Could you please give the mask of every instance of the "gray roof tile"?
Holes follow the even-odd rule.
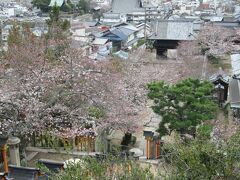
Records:
[[[150,39],[169,40],[194,40],[196,39],[192,36],[194,33],[194,29],[193,22],[191,21],[158,21],[158,22],[154,24],[155,33],[150,37]]]

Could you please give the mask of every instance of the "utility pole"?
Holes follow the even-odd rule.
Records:
[[[145,19],[144,23],[145,21],[144,28],[144,36],[146,42],[147,37],[146,33],[147,23],[146,25],[147,21],[146,8],[145,6]]]

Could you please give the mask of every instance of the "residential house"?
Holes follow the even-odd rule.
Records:
[[[27,7],[20,5],[15,2],[8,3],[4,3],[0,2],[0,17],[10,18],[11,17],[19,16],[23,16],[23,14],[28,12]]]
[[[72,35],[72,40],[75,41],[80,41],[84,44],[88,44],[92,42],[93,38],[91,35],[94,33],[99,32],[101,32],[101,28],[100,30],[97,26],[99,25],[98,22],[82,22],[78,20],[74,20],[71,22],[71,26],[70,31]]]
[[[126,0],[113,0],[112,3],[112,7],[111,11],[108,12],[103,15],[102,22],[116,21],[121,22],[142,22],[146,19],[150,20],[152,18],[158,15],[158,9],[157,11],[158,6],[152,3],[144,4],[144,7],[142,0],[130,0],[132,1]]]
[[[139,37],[137,36],[139,31],[138,28],[128,23],[123,23],[113,26],[118,29],[122,32],[127,36],[127,40],[124,42],[123,47],[126,49],[132,49],[133,46],[136,46],[138,41],[141,37]]]
[[[107,13],[103,13],[103,16],[101,17],[100,22],[103,24],[112,25],[118,23],[125,22],[127,21],[126,16],[122,15],[118,13],[113,13],[109,12]]]
[[[96,34],[96,37],[104,39],[108,39],[111,43],[112,41],[113,51],[117,51],[121,49],[122,47],[123,42],[125,42],[126,41],[128,37],[118,29],[116,28],[112,28],[108,30],[98,34],[97,36]]]
[[[105,31],[101,33],[94,35],[97,37],[103,39],[107,39],[111,42],[112,42],[113,51],[115,52],[120,50],[123,49],[130,49],[135,45],[136,45],[139,39],[137,36],[138,29],[134,26],[130,24],[126,23],[120,23]]]
[[[126,0],[113,0],[112,3],[112,8],[111,12],[117,13],[125,15],[129,14],[135,11],[141,11],[145,9],[142,8],[142,4],[141,0],[130,0],[132,1]]]
[[[99,60],[104,59],[109,55],[110,55],[112,47],[112,42],[111,42],[107,39],[100,38],[96,38],[92,43],[92,49],[93,55],[91,55],[92,59],[96,59]]]
[[[92,49],[91,44],[94,39],[94,35],[92,34],[99,33],[103,30],[100,28],[99,27],[97,22],[82,22],[78,20],[73,20],[71,23],[71,29],[70,29],[72,36],[72,47],[76,48],[80,48],[85,51],[82,53],[87,56],[92,53]]]

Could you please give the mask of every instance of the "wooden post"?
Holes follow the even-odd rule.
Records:
[[[86,151],[86,137],[84,137],[83,140],[83,151]]]
[[[83,138],[81,136],[80,141],[80,148],[81,146],[80,151],[83,151]]]
[[[4,164],[4,172],[7,173],[8,173],[8,162],[7,153],[7,149],[6,145],[4,145],[1,150],[3,162]]]
[[[148,138],[145,140],[147,141],[146,146],[146,158],[149,159],[150,159],[150,144],[151,146],[150,142],[151,144],[151,140],[152,139]]]
[[[73,137],[72,140],[72,146],[74,150],[76,147],[76,142],[75,144],[76,140],[76,137]]]
[[[91,152],[95,152],[95,138],[93,136],[91,139]]]
[[[36,136],[34,131],[32,137],[33,135],[33,146],[36,147]]]
[[[90,143],[89,138],[88,136],[86,139],[86,142],[87,152],[90,152],[90,146],[89,143],[90,145],[89,141]]]
[[[158,158],[161,154],[161,142],[162,141],[158,140]]]
[[[157,140],[156,145],[156,159],[159,158],[160,154],[160,147],[161,143],[160,140]]]
[[[148,139],[146,139],[146,159],[148,159]]]
[[[149,138],[148,141],[148,159],[150,159],[150,152],[151,154],[150,149],[150,142],[151,142]]]
[[[152,154],[151,146],[152,142],[151,144],[152,140],[150,137],[149,141],[149,145],[148,143],[149,149],[148,150],[149,152],[148,159],[150,159]]]
[[[158,142],[156,142],[155,145],[155,157],[157,160],[158,156]]]

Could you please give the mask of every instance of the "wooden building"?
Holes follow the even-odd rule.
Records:
[[[163,56],[168,49],[176,49],[180,41],[192,41],[196,39],[197,33],[200,29],[201,26],[199,22],[196,22],[192,20],[157,20],[153,25],[154,33],[147,39],[154,41],[153,45],[156,50],[157,56]]]

